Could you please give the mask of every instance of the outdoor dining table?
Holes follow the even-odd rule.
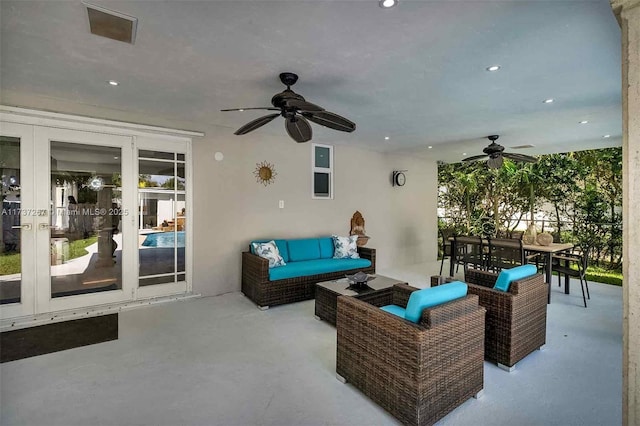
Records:
[[[545,280],[550,286],[552,277],[552,256],[557,253],[567,251],[575,246],[571,243],[552,243],[546,246],[535,244],[523,244],[523,249],[529,253],[538,253],[544,256],[545,274]],[[565,278],[565,293],[569,295],[570,286],[568,277]],[[451,261],[450,264],[450,270],[449,272],[450,276],[454,276],[454,270],[455,262]],[[456,254],[455,240],[454,238],[450,238],[452,245],[451,252]],[[548,304],[550,301],[550,289],[549,287]],[[488,244],[488,240],[483,240],[483,244]]]
[[[534,244],[523,244],[523,248],[526,252],[533,253],[538,253],[544,256],[545,272],[545,280],[550,286],[552,277],[552,258],[553,254],[569,250],[575,246],[571,243],[552,243],[546,246]],[[569,294],[570,286],[568,276],[565,279],[565,294]],[[549,288],[548,303],[550,302],[550,290]]]

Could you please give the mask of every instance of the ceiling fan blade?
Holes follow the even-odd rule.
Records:
[[[309,120],[317,124],[334,129],[335,130],[346,132],[352,132],[356,129],[356,124],[341,116],[328,111],[321,111],[319,112],[303,112],[302,115]]]
[[[261,117],[250,122],[246,124],[233,133],[236,135],[243,135],[252,131],[268,123],[281,114],[277,113],[275,114],[271,114]]]
[[[464,162],[467,162],[474,161],[486,158],[489,155],[482,154],[484,155],[478,155],[470,157],[467,157],[461,160]]]
[[[219,110],[223,112],[235,111],[254,110],[269,110],[280,111],[280,109],[279,108],[269,107],[256,107],[252,108],[239,108],[229,109],[225,109]]]
[[[508,153],[502,153],[502,155],[506,158],[508,158],[515,161],[524,162],[534,163],[538,161],[539,160],[535,157],[531,156],[522,154]]]
[[[300,116],[295,116],[285,120],[285,124],[286,130],[290,137],[299,143],[308,142],[312,137],[312,130],[310,125],[306,119]]]
[[[286,106],[291,107],[295,107],[301,111],[308,112],[314,112],[325,111],[323,107],[307,102],[303,100],[295,99],[286,99]]]

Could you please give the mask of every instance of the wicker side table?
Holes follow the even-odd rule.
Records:
[[[377,274],[375,279],[368,282],[368,289],[357,291],[350,289],[348,280],[345,278],[332,281],[321,282],[316,284],[315,295],[315,315],[316,319],[325,321],[335,326],[336,322],[337,306],[337,298],[342,295],[350,296],[364,301],[375,306],[384,306],[392,303],[393,286],[396,284],[407,284],[403,281]]]

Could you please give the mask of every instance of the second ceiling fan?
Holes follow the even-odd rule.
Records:
[[[330,112],[319,106],[306,101],[304,97],[291,90],[291,86],[297,82],[298,77],[295,73],[285,72],[279,76],[282,83],[288,86],[285,90],[273,96],[271,100],[273,107],[242,108],[226,109],[220,111],[228,111],[261,110],[279,111],[256,119],[246,124],[233,133],[237,135],[243,135],[259,128],[270,122],[280,115],[285,119],[285,127],[288,135],[298,143],[306,142],[312,139],[312,130],[309,121],[336,130],[346,132],[353,132],[356,127],[355,123],[337,114]]]
[[[496,142],[500,135],[491,135],[487,137],[492,143],[483,149],[484,154],[465,158],[461,161],[467,162],[480,160],[489,157],[487,160],[487,167],[496,169],[499,168],[503,165],[504,158],[507,158],[517,162],[524,162],[533,163],[537,162],[537,158],[528,155],[504,152],[504,147]]]

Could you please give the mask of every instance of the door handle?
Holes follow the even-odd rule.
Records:
[[[50,227],[51,226],[47,223],[41,223],[38,225],[38,229],[43,230],[48,230]]]
[[[32,225],[30,224],[21,224],[23,225],[11,226],[11,229],[32,230]]]

